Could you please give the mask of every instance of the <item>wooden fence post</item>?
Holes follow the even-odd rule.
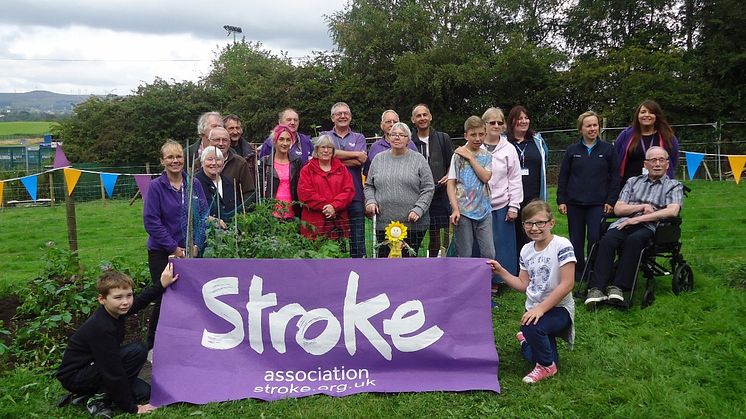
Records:
[[[69,186],[66,179],[65,182],[65,195],[66,213],[67,223],[68,241],[69,247],[72,252],[77,252],[78,248],[76,213],[74,199],[69,192]]]

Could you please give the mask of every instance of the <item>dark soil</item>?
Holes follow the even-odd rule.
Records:
[[[15,296],[8,296],[0,298],[0,319],[5,329],[9,329],[10,322],[16,312],[17,308],[21,303],[20,299]]]
[[[0,298],[0,327],[7,330],[11,330],[11,320],[15,315],[18,307],[21,303],[20,299],[15,296],[8,296]],[[0,334],[0,338],[6,345],[10,345],[10,335]]]

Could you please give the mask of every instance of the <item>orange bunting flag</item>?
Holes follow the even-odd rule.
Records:
[[[70,196],[78,182],[82,172],[78,170],[70,168],[63,168],[64,175],[67,186],[68,192],[68,196]]]
[[[5,182],[0,181],[0,208],[4,207],[3,206],[3,194],[4,184]]]
[[[731,168],[733,171],[734,178],[737,185],[740,181],[741,175],[743,170],[746,163],[746,155],[729,155],[728,158]]]

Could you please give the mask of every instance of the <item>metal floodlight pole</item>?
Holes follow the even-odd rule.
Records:
[[[242,28],[237,26],[228,25],[224,25],[223,27],[228,33],[227,37],[233,34],[233,41],[235,44],[236,40],[235,37],[236,33],[242,33]]]

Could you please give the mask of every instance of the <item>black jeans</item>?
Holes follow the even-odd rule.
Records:
[[[137,377],[147,358],[148,348],[141,342],[133,342],[120,348],[119,357],[130,383],[130,388],[133,396],[136,401],[141,402],[148,400],[150,396],[150,385]],[[101,393],[105,393],[105,389],[101,385],[102,378],[101,373],[98,367],[95,363],[91,364],[81,369],[63,383],[63,387],[72,393],[83,395],[91,395]]]
[[[164,251],[158,251],[148,250],[148,262],[151,279],[153,284],[160,282],[160,278],[163,271],[168,263],[170,254]],[[155,335],[159,317],[162,297],[158,296],[154,303],[153,310],[149,322],[149,329],[147,339],[147,345],[148,349],[153,349],[154,343]]]
[[[625,290],[631,289],[637,270],[640,255],[643,249],[649,245],[654,236],[654,232],[641,224],[628,226],[621,230],[614,228],[610,228],[598,243],[594,270],[589,282],[589,288],[605,289],[611,282],[614,265],[614,257],[619,251],[619,262],[613,280],[613,285]]]

